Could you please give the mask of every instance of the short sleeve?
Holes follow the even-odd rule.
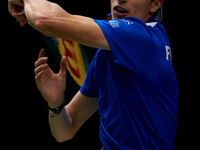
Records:
[[[100,27],[110,46],[114,56],[114,61],[116,64],[126,68],[136,73],[141,73],[146,65],[150,51],[150,49],[152,42],[151,34],[149,32],[147,27],[145,23],[138,19],[133,17],[128,17],[130,18],[122,19],[113,19],[109,21],[103,20],[94,20]]]
[[[87,75],[82,87],[81,86],[80,91],[84,96],[91,97],[98,97],[98,93],[97,93],[95,85],[97,85],[94,82],[94,77],[96,66],[96,56],[97,58],[96,54],[95,57],[94,57],[92,62],[91,63],[87,73]]]

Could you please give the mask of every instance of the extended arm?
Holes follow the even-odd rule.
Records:
[[[54,3],[49,2],[45,0],[24,0],[25,10],[26,16],[30,24],[37,30],[48,36],[62,38],[75,41],[84,45],[86,45],[92,47],[110,50],[110,47],[102,31],[99,26],[95,23],[93,19],[86,17],[76,15],[72,15],[67,12],[58,5]]]

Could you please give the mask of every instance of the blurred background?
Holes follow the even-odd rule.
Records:
[[[7,0],[4,0],[2,9],[1,26],[1,33],[2,37],[1,44],[1,83],[2,87],[0,104],[1,116],[1,138],[2,136],[1,144],[6,144],[7,149],[32,149],[43,148],[51,150],[62,150],[66,149],[73,150],[83,149],[92,150],[100,150],[102,146],[98,136],[99,126],[99,115],[97,111],[83,126],[78,132],[72,140],[62,143],[57,143],[51,134],[48,122],[48,117],[47,104],[37,89],[34,79],[34,63],[37,59],[40,49],[44,48],[49,59],[48,63],[56,74],[59,70],[59,66],[51,52],[39,32],[34,30],[31,26],[27,25],[21,28],[18,22],[7,12]],[[174,66],[177,76],[180,90],[179,117],[178,121],[179,125],[175,139],[176,150],[180,150],[184,149],[195,150],[200,149],[199,142],[200,126],[199,119],[200,114],[199,103],[200,99],[199,95],[200,91],[199,84],[199,61],[198,52],[200,49],[198,43],[200,39],[199,32],[199,26],[197,21],[200,19],[197,12],[200,1],[192,1],[165,1],[164,6],[164,19],[162,23],[165,27],[171,42]],[[82,1],[75,1],[53,0],[70,13],[91,17],[97,19],[105,19],[106,15],[110,12],[110,1],[106,0],[96,1],[92,0]],[[67,98],[68,103],[77,91],[68,83],[66,92]],[[85,47],[86,52],[90,62],[95,53],[96,49]]]

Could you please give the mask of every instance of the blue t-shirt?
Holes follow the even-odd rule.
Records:
[[[101,122],[99,135],[105,150],[170,150],[174,149],[173,141],[177,126],[178,103],[179,95],[178,86],[176,76],[173,68],[170,44],[168,37],[164,28],[159,22],[150,22],[146,23],[134,17],[129,17],[124,19],[114,19],[109,21],[103,20],[93,20],[99,25],[103,32],[112,50],[113,51],[108,51],[99,49],[96,54],[89,68],[86,79],[80,90],[83,95],[90,97],[99,97],[98,105],[99,107],[100,120]]]

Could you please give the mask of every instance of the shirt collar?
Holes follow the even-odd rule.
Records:
[[[155,21],[156,16],[153,16],[149,18],[146,22],[146,23],[151,22],[155,22],[156,20]],[[112,18],[112,14],[110,12],[106,17],[109,22]]]

